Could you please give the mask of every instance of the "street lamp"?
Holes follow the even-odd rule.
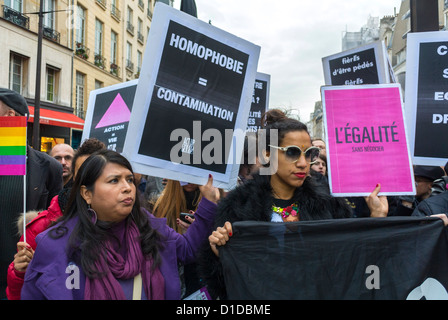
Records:
[[[38,33],[37,56],[36,77],[35,96],[34,117],[33,134],[33,138],[32,147],[36,150],[40,151],[41,147],[39,134],[40,124],[40,103],[41,81],[41,74],[42,52],[43,26],[43,15],[48,13],[64,11],[66,12],[68,10],[43,11],[43,1],[45,0],[40,0],[39,8],[39,12],[32,12],[26,14],[38,14]]]
[[[38,15],[39,16],[38,23],[38,38],[37,59],[36,74],[35,97],[34,115],[33,136],[33,141],[32,145],[34,149],[40,151],[41,147],[39,136],[40,132],[39,133],[40,125],[40,100],[41,78],[42,45],[43,31],[43,1],[45,0],[40,0],[39,10]]]

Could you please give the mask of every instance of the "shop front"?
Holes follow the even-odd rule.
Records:
[[[41,107],[40,110],[39,120],[40,126],[39,130],[41,145],[41,152],[49,152],[53,146],[59,143],[65,143],[70,145],[75,149],[77,149],[81,141],[82,131],[84,124],[84,120],[71,113],[47,109]],[[33,128],[34,124],[34,107],[29,105],[30,116],[28,120],[28,124],[27,135],[28,141],[32,141]]]

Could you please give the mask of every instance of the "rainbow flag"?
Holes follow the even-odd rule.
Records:
[[[0,175],[26,175],[26,137],[27,121],[26,117],[0,117]]]

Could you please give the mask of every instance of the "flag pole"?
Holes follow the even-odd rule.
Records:
[[[26,173],[27,153],[27,144],[25,144],[25,175],[23,175],[23,232],[24,242],[26,243],[26,198]],[[27,137],[27,126],[25,126],[25,137]],[[25,114],[26,119],[28,119],[28,116],[29,115]]]

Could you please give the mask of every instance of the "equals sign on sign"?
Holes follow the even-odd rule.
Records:
[[[206,86],[207,84],[207,79],[206,79],[199,77],[198,84],[203,85],[201,86]]]

